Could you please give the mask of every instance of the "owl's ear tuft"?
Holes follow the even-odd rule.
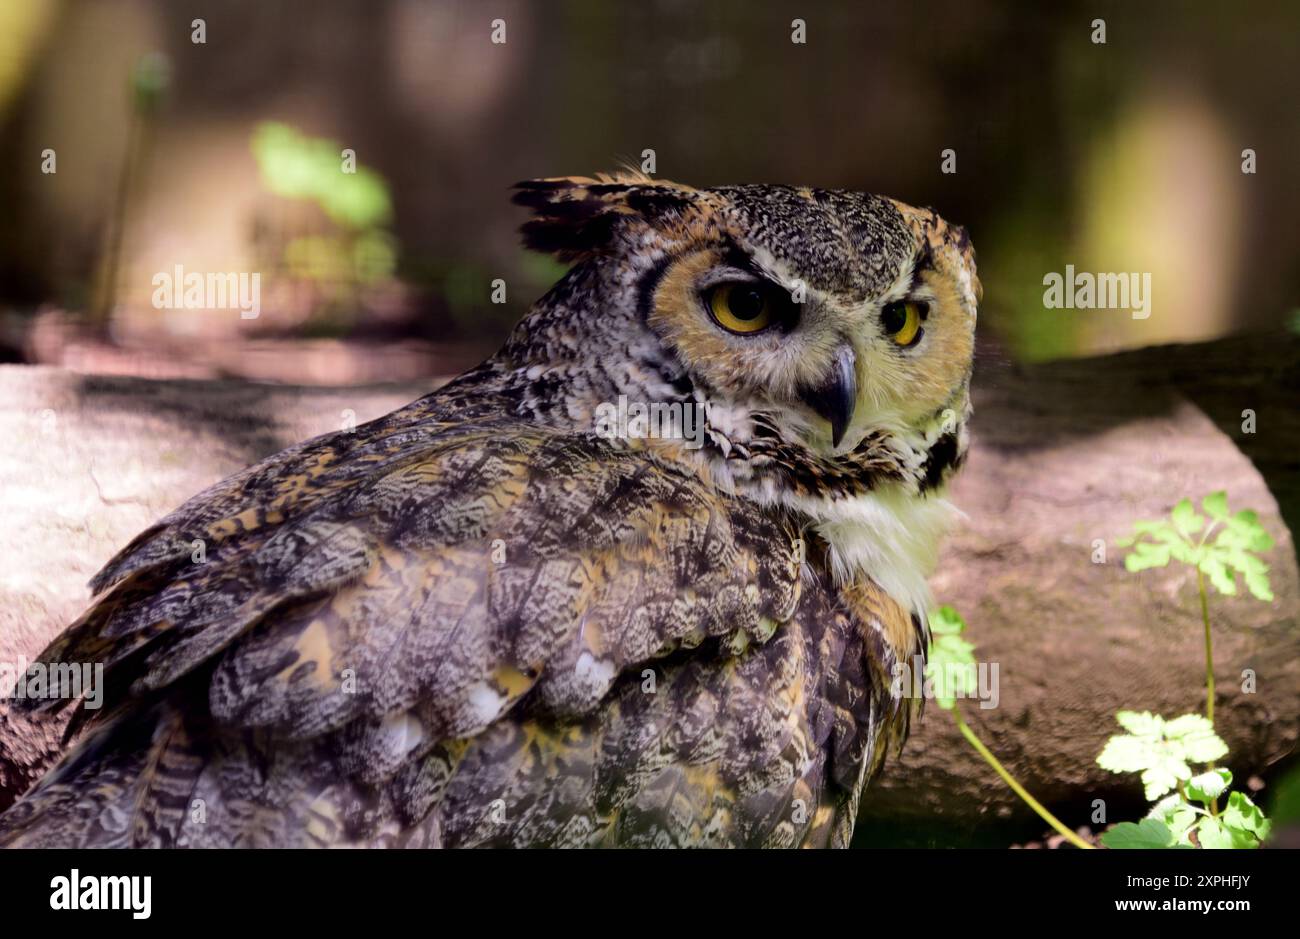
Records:
[[[689,206],[695,191],[687,187],[642,176],[625,173],[595,177],[565,177],[528,180],[516,184],[513,202],[531,209],[535,216],[521,227],[525,247],[553,255],[564,261],[577,261],[600,253],[611,244],[620,226],[638,220],[652,223],[666,213],[679,213]]]

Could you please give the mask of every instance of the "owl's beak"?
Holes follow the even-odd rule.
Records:
[[[832,369],[824,382],[801,393],[802,400],[818,414],[828,420],[831,426],[833,447],[838,447],[852,419],[857,398],[856,361],[852,347],[846,344],[837,351]]]

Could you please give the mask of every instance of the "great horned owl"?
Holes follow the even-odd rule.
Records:
[[[967,451],[968,394],[979,286],[965,231],[891,199],[843,191],[758,185],[706,189],[625,175],[522,182],[514,199],[535,214],[522,228],[528,245],[574,263],[524,318],[498,353],[441,389],[378,420],[287,449],[205,491],[137,537],[93,579],[96,601],[42,656],[44,662],[104,663],[104,708],[74,715],[86,739],[0,820],[0,844],[125,846],[846,845],[863,787],[905,737],[916,702],[903,696],[898,670],[926,648],[927,576],[951,509],[942,490]],[[700,435],[596,432],[601,413],[638,405],[701,415]]]

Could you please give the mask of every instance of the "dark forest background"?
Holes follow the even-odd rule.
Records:
[[[872,190],[935,209],[972,230],[985,288],[981,338],[1019,360],[1042,360],[1289,325],[1300,306],[1296,172],[1299,5],[1276,3],[997,3],[984,0],[861,3],[652,0],[637,3],[386,0],[17,0],[0,5],[0,348],[4,360],[59,363],[83,371],[341,384],[452,373],[494,346],[560,268],[519,248],[508,186],[521,178],[605,171],[654,150],[657,175],[700,185],[760,181]],[[1153,316],[1043,309],[1043,276],[1070,263],[1082,271],[1151,271]],[[262,315],[247,321],[231,310],[156,310],[150,278],[179,264],[187,271],[261,271]],[[355,150],[359,174],[336,172],[341,149]],[[507,283],[507,303],[492,303],[492,280]],[[792,20],[805,21],[807,43],[792,43]],[[493,19],[506,21],[506,43],[492,43]],[[940,172],[945,149],[955,151],[957,173]],[[1245,148],[1256,152],[1256,173],[1241,172]],[[57,173],[42,173],[44,151],[56,153]],[[1094,43],[1094,19],[1105,20],[1106,43]],[[194,43],[194,19],[203,18],[206,42]]]

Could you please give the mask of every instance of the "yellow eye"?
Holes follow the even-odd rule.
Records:
[[[759,332],[774,323],[774,305],[767,290],[758,284],[738,283],[734,284],[723,284],[711,289],[706,295],[706,301],[710,314],[719,325],[729,331],[743,334]]]
[[[921,323],[927,311],[925,304],[918,301],[896,301],[885,306],[881,315],[883,325],[886,332],[899,346],[909,346],[915,344],[923,333]]]

